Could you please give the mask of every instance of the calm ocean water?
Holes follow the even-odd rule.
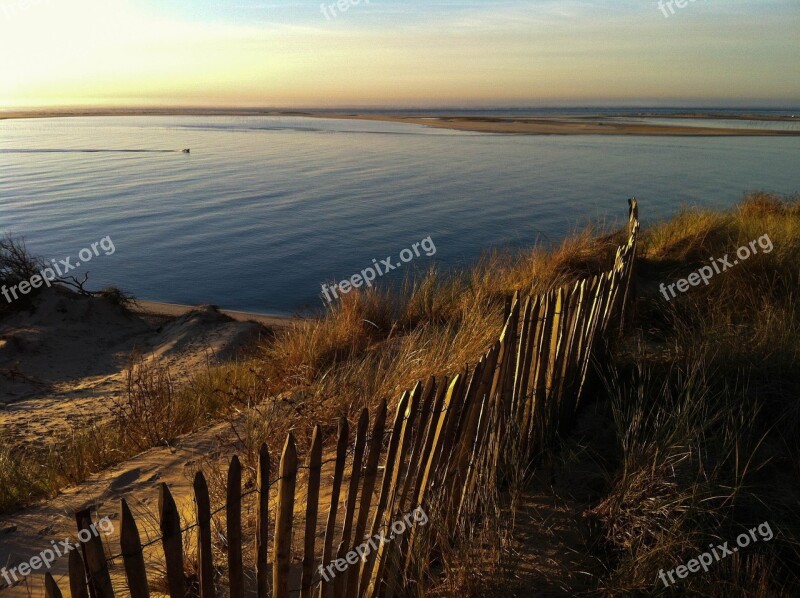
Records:
[[[320,283],[346,278],[383,259],[431,235],[438,251],[433,258],[422,256],[383,279],[381,285],[416,267],[425,269],[434,259],[445,268],[470,263],[486,249],[557,242],[570,231],[592,220],[619,221],[626,215],[628,196],[639,197],[644,224],[672,214],[684,203],[724,208],[737,202],[747,190],[762,189],[786,194],[800,191],[800,137],[698,138],[508,136],[457,132],[401,124],[285,117],[97,117],[0,121],[0,232],[24,236],[31,251],[48,258],[63,258],[108,235],[117,247],[115,255],[95,257],[87,266],[93,286],[117,285],[144,299],[186,303],[215,303],[229,308],[270,313],[287,313],[321,305]],[[160,151],[191,148],[191,154]]]

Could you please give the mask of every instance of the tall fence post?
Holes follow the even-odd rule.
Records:
[[[184,571],[182,535],[179,512],[173,497],[166,483],[162,483],[160,487],[159,500],[159,508],[160,528],[162,539],[162,546],[165,559],[168,589],[171,598],[184,598],[186,594],[186,579]]]
[[[269,449],[265,443],[260,447],[257,473],[258,505],[256,519],[256,560],[257,594],[258,598],[269,598],[270,588],[270,575],[268,561],[269,531],[269,524],[270,462]]]
[[[289,598],[289,583],[292,548],[292,539],[294,508],[297,468],[297,455],[294,434],[288,433],[280,463],[278,493],[276,512],[273,572],[273,598]]]
[[[229,573],[229,586],[230,598],[244,598],[244,584],[242,550],[242,504],[241,491],[242,475],[241,466],[238,456],[234,455],[231,460],[228,472],[226,502],[227,545]]]

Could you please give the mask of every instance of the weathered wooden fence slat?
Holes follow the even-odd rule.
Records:
[[[138,529],[135,521],[126,501],[121,499],[121,520],[120,543],[124,566],[131,598],[149,598],[149,590],[142,546]]]
[[[311,598],[313,591],[314,568],[316,555],[317,520],[319,508],[319,499],[321,480],[322,456],[322,433],[318,424],[313,431],[308,463],[309,472],[308,477],[304,542],[304,556],[302,565],[301,598]]]
[[[196,521],[198,529],[197,548],[200,591],[200,598],[213,598],[217,595],[214,585],[214,576],[212,550],[211,519],[211,512],[209,494],[207,482],[202,471],[197,471],[193,483],[196,509]]]
[[[83,560],[79,550],[72,550],[69,554],[68,564],[70,592],[71,598],[89,598],[89,595],[86,580],[86,572]]]
[[[269,449],[265,443],[260,447],[257,468],[256,486],[258,493],[256,521],[256,536],[255,540],[256,552],[256,574],[257,594],[258,598],[269,598],[270,590],[270,572],[268,560],[269,540],[269,522],[270,460]]]
[[[334,560],[333,544],[342,482],[346,463],[349,434],[349,423],[346,418],[342,417],[339,422],[335,465],[330,504],[325,534],[322,561],[323,568],[327,566]],[[321,598],[327,598],[333,595],[333,587],[328,580],[322,580],[321,585]]]
[[[227,545],[229,578],[229,586],[230,598],[244,598],[244,577],[242,547],[242,469],[238,456],[234,455],[230,462],[227,481],[226,504]]]
[[[379,533],[383,516],[389,496],[393,470],[399,448],[401,435],[408,403],[410,397],[408,392],[404,392],[398,404],[390,438],[378,502],[375,509],[370,534],[373,538]],[[377,551],[373,550],[362,564],[359,585],[358,595],[363,597],[367,594],[369,585],[377,558]]]
[[[180,517],[175,501],[166,483],[161,483],[159,494],[159,515],[161,536],[166,568],[168,590],[171,598],[182,598],[186,596],[186,580],[184,572],[183,551]]]
[[[361,472],[369,427],[369,414],[368,409],[364,408],[361,413],[357,428],[348,492],[342,528],[341,543],[345,546],[346,552],[352,547],[351,539],[354,515],[358,499],[359,484],[361,480]],[[347,581],[347,577],[350,572],[349,568],[337,576],[335,585],[336,591],[336,596],[344,596]],[[352,575],[358,575],[354,571]]]
[[[93,524],[90,511],[86,509],[75,513],[79,531],[78,535],[81,545],[88,573],[90,594],[95,598],[114,598],[114,593],[102,541]]]
[[[380,404],[376,413],[371,433],[366,465],[364,471],[363,485],[354,536],[353,544],[358,545],[363,541],[374,493],[383,441],[383,435],[385,427],[388,406],[384,399]],[[356,598],[360,580],[360,568],[356,566],[348,576],[345,594],[346,598]]]
[[[395,460],[386,504],[384,521],[381,530],[388,536],[388,530],[392,522],[391,518],[396,508],[397,495],[399,491],[402,477],[404,473],[405,463],[412,437],[413,431],[414,416],[417,412],[423,386],[418,382],[411,393],[409,399],[401,427],[399,444]],[[374,596],[380,589],[382,577],[382,572],[386,564],[385,556],[389,545],[385,543],[381,543],[370,583],[370,594]]]
[[[408,467],[399,497],[399,508],[402,510],[406,508],[409,500],[413,500],[409,495],[411,488],[415,482],[422,458],[420,452],[426,436],[430,428],[430,424],[433,419],[430,412],[435,399],[436,385],[435,377],[430,377],[422,391],[419,409],[419,418],[410,448]]]
[[[289,591],[290,571],[292,551],[292,539],[297,467],[297,456],[295,440],[291,431],[287,436],[280,463],[278,482],[278,491],[276,509],[273,572],[273,598],[289,598]]]
[[[51,573],[48,571],[45,575],[45,594],[46,598],[62,598],[62,593],[54,579]]]

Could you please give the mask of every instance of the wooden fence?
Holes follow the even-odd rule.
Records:
[[[591,361],[602,356],[603,343],[612,327],[623,325],[632,297],[639,221],[636,200],[631,200],[627,243],[619,247],[612,270],[538,296],[515,296],[507,303],[505,324],[498,340],[475,365],[451,377],[433,378],[402,394],[391,422],[385,400],[371,417],[366,409],[361,413],[351,450],[347,419],[340,422],[329,498],[320,506],[323,448],[319,426],[315,429],[305,465],[300,465],[293,435],[288,433],[275,480],[270,478],[270,454],[265,444],[261,449],[255,488],[243,493],[240,459],[233,457],[228,471],[226,503],[215,512],[225,511],[225,543],[228,581],[224,593],[234,598],[246,596],[319,598],[391,597],[416,593],[408,572],[434,557],[442,542],[456,533],[461,523],[481,513],[482,489],[498,487],[505,474],[548,444],[570,422],[586,390]],[[178,508],[166,484],[162,484],[159,505],[160,538],[142,546],[137,525],[125,500],[121,503],[120,548],[130,597],[146,598],[150,593],[143,548],[159,542],[163,550],[164,592],[174,598],[192,595],[209,598],[217,595],[212,549],[212,515],[207,483],[202,471],[194,479],[195,522],[182,530]],[[114,595],[109,567],[100,537],[96,536],[69,554],[69,590],[73,598],[109,598]],[[430,517],[426,527],[416,522],[402,535],[357,559],[344,558],[366,538],[390,531],[391,524],[419,506]],[[246,585],[243,560],[242,499],[255,493],[256,515],[254,579]],[[185,575],[184,536],[190,529],[197,548],[193,577]],[[48,572],[45,580],[46,596],[61,597],[62,592]],[[92,523],[89,511],[77,513],[78,529],[88,529]],[[320,566],[338,562],[346,570],[334,569],[334,575],[320,575]],[[302,563],[292,565],[294,553],[302,554]],[[297,493],[299,481],[305,484],[304,497]],[[346,501],[342,501],[345,481],[347,485]],[[293,576],[300,584],[291,588]]]

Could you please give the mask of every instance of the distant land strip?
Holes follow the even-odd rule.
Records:
[[[444,129],[487,133],[537,135],[620,135],[665,136],[800,136],[800,130],[782,130],[712,127],[621,122],[599,110],[596,115],[579,114],[549,115],[512,116],[440,115],[433,114],[341,112],[323,111],[287,111],[247,108],[77,108],[71,109],[0,110],[0,120],[11,119],[107,116],[296,116],[314,118],[329,118],[413,124]],[[706,113],[699,112],[663,114],[643,112],[629,114],[618,118],[631,118],[747,120],[770,122],[800,122],[799,115],[788,116]]]

